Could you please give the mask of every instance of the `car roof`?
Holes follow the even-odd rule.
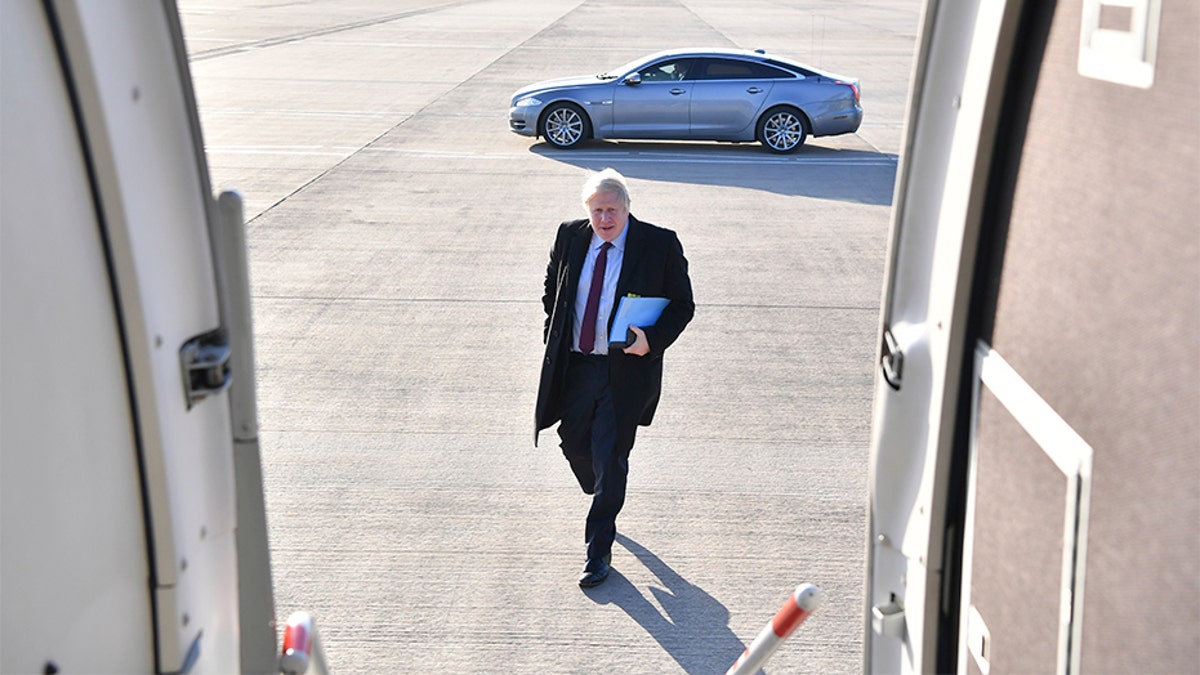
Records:
[[[646,59],[654,59],[671,56],[734,56],[761,59],[766,57],[765,51],[744,49],[726,48],[677,48],[665,50],[649,55]]]
[[[730,57],[741,58],[763,62],[772,63],[803,72],[821,74],[820,70],[789,58],[776,55],[761,49],[715,48],[678,48],[660,51],[649,55],[638,61],[645,63],[668,57]]]

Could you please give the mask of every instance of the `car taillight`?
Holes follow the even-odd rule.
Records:
[[[847,86],[851,89],[854,95],[856,102],[860,100],[860,94],[858,85],[854,83],[845,82],[841,81],[835,81],[835,85],[836,84]]]

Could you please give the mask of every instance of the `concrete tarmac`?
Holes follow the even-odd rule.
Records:
[[[215,187],[242,190],[247,202],[263,453],[277,612],[313,611],[335,673],[724,673],[801,582],[820,585],[826,602],[767,663],[765,673],[852,673],[862,670],[867,454],[876,331],[891,200],[920,7],[916,0],[860,2],[728,0],[387,0],[261,4],[230,0],[179,0]],[[584,561],[583,522],[588,507],[549,429],[533,446],[533,409],[542,350],[540,297],[549,248],[558,222],[585,215],[578,194],[586,173],[610,165],[629,177],[636,217],[677,230],[689,260],[697,305],[696,319],[666,356],[663,398],[654,425],[639,432],[610,580],[586,592],[575,584]],[[862,81],[865,122],[857,134],[812,140],[794,155],[775,156],[755,144],[600,142],[564,152],[507,130],[508,96],[521,85],[552,77],[599,72],[661,48],[702,45],[765,48]]]

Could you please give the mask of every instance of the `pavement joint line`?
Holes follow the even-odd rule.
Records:
[[[402,429],[369,430],[320,428],[314,429],[291,427],[264,427],[273,433],[340,436],[429,436],[434,437],[453,436],[469,439],[491,440],[497,438],[509,438],[527,440],[530,434],[526,432],[496,431],[491,433],[436,430]],[[643,430],[638,436],[657,441],[674,441],[712,445],[734,442],[767,445],[794,446],[798,440],[794,437],[785,437],[773,435],[765,437],[746,436],[670,435]],[[851,450],[867,450],[867,446],[848,442],[837,442],[820,439],[811,439],[810,443],[823,449],[840,451]],[[359,449],[360,454],[375,451],[392,453],[393,447]],[[436,452],[444,452],[442,448],[431,449]],[[324,448],[316,452],[325,453]],[[473,450],[463,450],[469,454]]]
[[[273,300],[292,300],[308,302],[336,302],[340,301],[355,302],[427,303],[470,304],[494,304],[541,305],[540,300],[512,299],[495,298],[491,299],[471,298],[419,298],[355,296],[323,296],[301,295],[275,295],[255,294],[254,299]]]
[[[346,296],[278,295],[256,294],[252,297],[256,300],[295,301],[332,303],[336,302],[383,303],[430,303],[490,305],[526,305],[541,306],[540,300],[492,298],[442,298]],[[697,303],[697,308],[711,309],[800,310],[877,312],[879,308],[870,306],[763,303]]]
[[[357,436],[366,437],[413,436],[444,437],[465,436],[460,432],[448,431],[408,429],[368,430],[319,428],[279,427],[261,426],[259,430],[275,434],[302,434],[306,436]],[[729,444],[751,444],[765,446],[777,445],[792,446],[798,442],[795,436],[782,437],[778,436],[718,436],[714,435],[696,436],[673,435],[669,436],[645,433],[641,435],[644,440],[652,440],[662,442],[696,442],[708,445]],[[528,442],[529,432],[498,432],[488,434],[477,433],[464,435],[472,438],[495,439],[506,438]],[[817,439],[811,441],[814,446],[844,450],[867,450],[866,446],[847,444],[834,445]]]
[[[409,116],[413,115],[414,111],[402,111],[380,110],[371,111],[365,110],[310,110],[228,107],[205,107],[205,115],[258,115],[262,114],[281,115],[290,115],[311,117],[322,116],[379,118],[380,117]]]
[[[247,222],[247,227],[256,220],[266,215],[285,202],[323,179],[328,175],[362,152],[368,152],[374,149],[375,143],[399,129],[416,116],[439,102],[450,93],[459,89],[477,77],[491,66],[486,66],[474,74],[461,80],[457,85],[437,95],[414,115],[406,117],[378,135],[355,151],[343,157],[337,162],[261,211]],[[462,0],[464,1],[441,6],[448,7],[477,2],[482,0]],[[335,27],[323,33],[334,32],[359,26],[351,26]],[[501,58],[510,54],[522,45],[517,45],[492,62],[492,65]],[[374,20],[374,23],[383,23],[384,19]],[[425,13],[432,10],[421,10],[416,13]],[[360,22],[364,25],[374,25],[370,22]],[[403,18],[399,14],[394,18]]]

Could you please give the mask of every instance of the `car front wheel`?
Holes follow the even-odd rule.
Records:
[[[558,148],[565,149],[576,147],[589,137],[589,123],[583,111],[571,103],[554,103],[546,110],[541,123],[541,135],[552,145]]]
[[[792,108],[780,107],[768,111],[760,120],[758,125],[757,136],[760,143],[771,151],[778,153],[790,153],[804,144],[808,133],[806,121],[800,113]]]

